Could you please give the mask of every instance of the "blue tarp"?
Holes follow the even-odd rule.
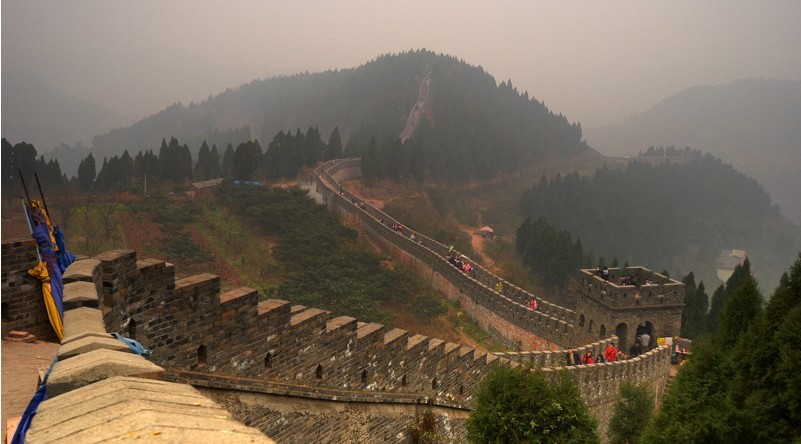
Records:
[[[60,270],[62,274],[66,269],[69,265],[75,261],[75,257],[66,249],[66,245],[64,231],[57,227],[55,229],[55,237],[58,250],[57,262]]]
[[[12,439],[11,444],[24,444],[25,440],[25,436],[33,418],[36,414],[40,403],[47,399],[46,384],[48,378],[51,370],[57,361],[57,356],[53,361],[45,374],[42,382],[38,388],[23,414]]]
[[[142,345],[137,341],[123,336],[116,332],[111,335],[119,340],[123,342],[131,348],[132,352],[137,354],[146,358],[150,356],[152,352],[146,347]]]

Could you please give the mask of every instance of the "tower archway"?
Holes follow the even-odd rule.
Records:
[[[647,333],[649,337],[649,349],[651,349],[655,346],[656,342],[656,334],[654,324],[650,321],[644,321],[637,327],[636,336],[639,337],[644,333]]]
[[[628,347],[631,345],[628,342],[628,325],[625,323],[619,323],[615,329],[615,334],[618,338],[618,349],[623,351],[628,355],[629,351]]]

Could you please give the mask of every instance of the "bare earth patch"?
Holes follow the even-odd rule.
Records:
[[[157,253],[161,239],[165,236],[160,224],[152,221],[150,214],[144,213],[122,213],[121,218],[121,225],[126,237],[128,248],[136,250],[140,258],[151,257],[173,263],[180,267],[182,262],[174,258],[162,257]],[[194,243],[214,254],[214,269],[207,271],[219,275],[222,287],[237,287],[243,285],[242,279],[237,270],[222,259],[221,255],[216,253],[207,239],[193,227],[187,226],[183,229],[189,233]],[[180,273],[181,269],[175,270]]]

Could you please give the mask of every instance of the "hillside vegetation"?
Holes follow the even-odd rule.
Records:
[[[217,190],[218,197],[191,201],[182,198],[157,196],[123,203],[110,202],[78,203],[72,214],[79,215],[90,209],[114,214],[107,225],[84,225],[83,217],[73,217],[67,229],[72,251],[78,254],[96,254],[109,245],[136,249],[140,257],[155,257],[174,263],[178,277],[208,272],[219,275],[224,289],[246,286],[257,289],[263,298],[285,299],[297,304],[330,310],[334,316],[352,316],[363,322],[375,322],[489,350],[504,350],[473,323],[460,308],[427,286],[409,271],[398,267],[355,230],[340,224],[338,219],[316,203],[301,189],[228,184]]]
[[[464,181],[473,177],[488,178],[501,171],[509,171],[534,162],[570,156],[589,149],[581,140],[581,128],[549,110],[540,102],[519,91],[509,82],[498,83],[480,67],[472,66],[453,57],[421,50],[393,55],[385,55],[357,68],[258,80],[210,97],[201,103],[187,106],[176,104],[127,128],[120,128],[94,138],[92,151],[97,160],[122,154],[127,149],[132,155],[146,147],[156,147],[161,140],[175,138],[187,144],[194,155],[204,142],[221,147],[252,141],[268,142],[281,132],[310,127],[319,128],[320,133],[327,134],[338,127],[346,146],[346,155],[374,155],[379,157],[379,176],[393,177],[413,175],[421,179],[427,176],[435,180]],[[418,130],[406,146],[390,145],[399,136],[418,96],[421,80],[430,72],[432,93]],[[369,153],[372,140],[376,152]]]
[[[585,129],[585,137],[590,145],[607,155],[635,155],[651,146],[674,146],[682,149],[686,146],[712,154],[731,164],[738,170],[757,179],[789,218],[797,223],[801,223],[801,201],[798,197],[798,191],[801,187],[801,87],[801,81],[784,81],[760,79],[738,80],[726,85],[696,87],[678,93],[665,99],[646,112],[628,119],[619,125]]]
[[[644,264],[671,271],[678,277],[691,271],[709,283],[716,282],[713,268],[715,260],[722,249],[739,248],[746,249],[762,282],[772,285],[776,284],[783,266],[801,249],[801,235],[797,227],[784,223],[778,214],[778,209],[757,182],[714,157],[695,152],[683,163],[662,162],[655,164],[633,160],[624,169],[602,167],[591,176],[580,176],[576,173],[547,180],[544,176],[539,183],[524,193],[520,204],[521,214],[534,220],[542,217],[580,239],[584,249],[592,252],[596,258],[605,258],[608,265],[613,258],[632,264]],[[532,248],[545,248],[534,244]]]

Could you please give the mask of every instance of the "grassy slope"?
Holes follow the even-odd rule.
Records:
[[[163,252],[163,226],[155,221],[152,213],[140,212],[123,218],[129,222],[122,223],[122,228],[126,233],[127,247],[138,249],[140,256],[156,257],[175,264],[178,277],[204,272],[220,274],[223,291],[244,285],[259,290],[264,298],[282,298],[276,291],[282,277],[280,264],[272,258],[271,249],[278,239],[266,235],[226,208],[213,201],[195,202],[191,204],[200,210],[195,221],[183,227],[184,232],[188,232],[197,249],[205,250],[214,256],[214,262],[198,264],[183,258],[165,256]],[[505,349],[483,332],[455,305],[448,303],[444,314],[428,319],[420,316],[409,306],[399,303],[384,307],[393,313],[394,321],[388,327],[401,328],[412,332],[472,346],[489,351],[499,351]],[[377,250],[361,236],[355,243],[362,249]],[[388,267],[392,267],[391,258],[384,257]]]

